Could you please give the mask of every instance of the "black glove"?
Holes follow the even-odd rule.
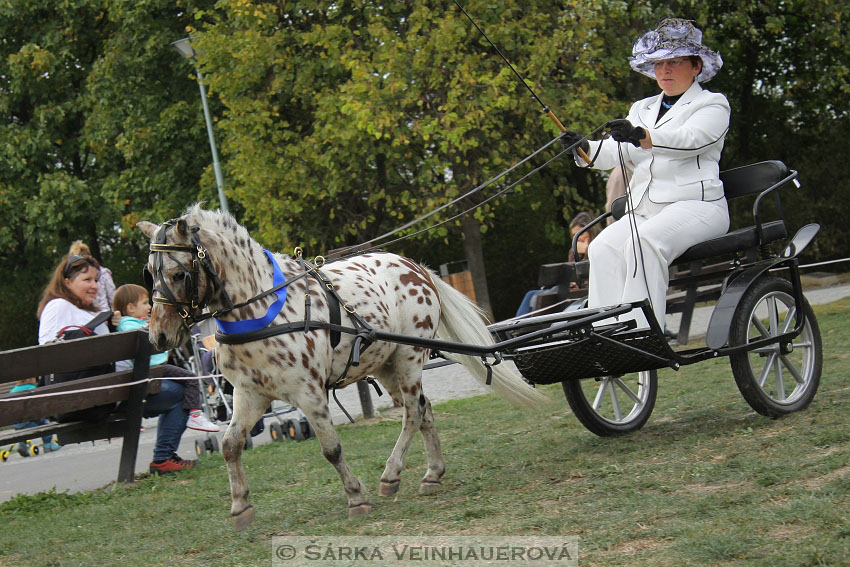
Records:
[[[585,153],[589,152],[590,148],[588,141],[581,136],[577,131],[567,130],[561,134],[561,143],[565,150],[566,149],[577,144],[573,149],[573,154],[577,153],[577,149],[581,148]]]
[[[627,142],[632,144],[636,147],[640,147],[640,140],[646,138],[646,131],[641,127],[634,127],[627,119],[616,119],[608,122],[605,126],[609,131],[612,138],[618,142]]]

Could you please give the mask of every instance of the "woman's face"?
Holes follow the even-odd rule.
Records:
[[[86,266],[84,269],[76,273],[70,278],[65,278],[64,282],[68,289],[86,306],[93,304],[98,288],[98,273],[96,268],[92,266]]]
[[[677,96],[683,94],[693,83],[695,78],[700,72],[700,65],[694,65],[690,58],[686,57],[675,58],[662,60],[655,63],[654,68],[657,83],[666,96]]]
[[[579,238],[577,242],[576,249],[577,253],[581,256],[585,256],[587,253],[587,249],[589,244],[591,240],[590,232],[584,232]],[[576,226],[571,229],[571,237],[574,237],[580,230],[584,228],[583,226]]]

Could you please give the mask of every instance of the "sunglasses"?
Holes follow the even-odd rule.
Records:
[[[66,263],[63,273],[65,278],[69,276],[75,264],[87,261],[86,257],[81,256],[76,254],[69,257]]]

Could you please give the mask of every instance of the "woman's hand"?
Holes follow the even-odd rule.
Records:
[[[651,140],[649,139],[648,132],[641,127],[635,127],[627,119],[616,119],[608,122],[605,126],[609,131],[611,136],[615,141],[623,143],[630,143],[636,147],[641,147],[647,150],[651,145]]]

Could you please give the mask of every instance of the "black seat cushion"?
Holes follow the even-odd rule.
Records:
[[[755,247],[759,245],[758,233],[755,225],[733,231],[716,238],[694,245],[687,250],[673,262],[673,265],[699,260],[721,255],[728,254]],[[764,244],[786,238],[788,234],[784,221],[778,220],[763,223]]]

